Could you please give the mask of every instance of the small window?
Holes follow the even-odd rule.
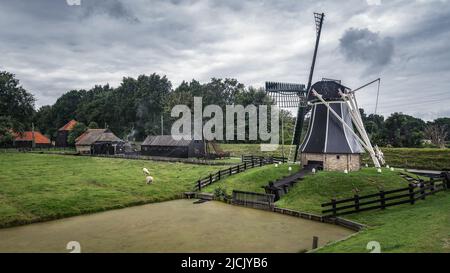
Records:
[[[337,160],[340,160],[340,155],[338,155],[336,156]]]

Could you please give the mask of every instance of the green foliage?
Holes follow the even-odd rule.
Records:
[[[226,188],[222,188],[221,186],[215,188],[213,193],[214,193],[215,198],[220,199],[218,200],[223,200],[226,196],[227,195],[226,190]]]
[[[67,141],[70,146],[74,146],[76,138],[77,138],[87,130],[87,128],[85,124],[81,122],[78,122],[70,132],[68,136]]]
[[[384,124],[385,128],[383,133],[387,144],[388,143],[394,147],[418,147],[422,144],[423,136],[423,132],[425,128],[425,122],[420,119],[407,115],[400,113],[394,113],[388,118],[386,120]]]
[[[10,117],[2,116],[0,116],[0,146],[6,146],[11,144],[13,140],[13,136],[10,130],[13,126],[12,122]]]
[[[98,129],[99,127],[99,126],[96,122],[92,121],[91,121],[88,126],[89,129]]]
[[[46,135],[50,136],[51,139],[55,139],[57,130],[55,123],[55,119],[53,110],[51,106],[42,106],[36,113],[34,119],[36,127],[40,132]]]
[[[3,119],[3,126],[7,125],[12,127],[8,128],[18,132],[23,131],[31,127],[31,124],[34,113],[34,104],[35,100],[32,94],[28,93],[23,87],[19,85],[19,80],[16,79],[14,74],[9,73],[5,71],[0,71],[0,115]]]

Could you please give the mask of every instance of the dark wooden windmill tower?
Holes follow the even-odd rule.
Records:
[[[316,28],[316,42],[307,86],[300,84],[294,84],[266,82],[266,92],[276,103],[281,108],[297,108],[297,116],[292,144],[295,148],[293,160],[297,162],[298,152],[302,152],[301,161],[303,165],[312,164],[320,164],[326,170],[345,171],[359,170],[361,153],[365,150],[369,153],[375,165],[379,170],[384,161],[383,155],[377,146],[373,147],[368,136],[361,118],[355,96],[355,92],[379,80],[374,81],[353,91],[342,85],[340,81],[325,79],[312,85],[313,76],[324,18],[324,14],[314,13]],[[309,127],[306,136],[301,144],[302,129],[305,116],[311,109],[311,115]]]
[[[307,98],[309,92],[312,84],[313,75],[314,71],[323,23],[325,17],[324,13],[314,13],[314,15],[316,26],[316,39],[314,53],[307,86],[303,84],[294,84],[284,83],[266,82],[266,91],[269,96],[274,99],[277,105],[281,108],[297,108],[297,115],[292,145],[295,145],[294,161],[297,161],[298,153],[300,147],[301,135],[305,116],[308,111]]]

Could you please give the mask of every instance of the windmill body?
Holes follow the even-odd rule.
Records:
[[[308,131],[300,148],[300,160],[303,166],[310,164],[319,164],[324,170],[331,171],[358,171],[361,167],[361,154],[365,152],[352,129],[352,121],[351,110],[346,103],[341,97],[340,90],[346,90],[346,87],[334,81],[320,81],[313,85],[312,89],[322,96],[323,102],[311,93],[308,97],[308,101],[311,106],[311,114]],[[338,114],[335,117],[334,113]]]
[[[296,163],[299,158],[297,153],[300,153],[300,161],[302,165],[319,164],[323,169],[333,171],[355,171],[361,168],[361,154],[367,151],[370,155],[375,166],[381,173],[381,164],[385,164],[382,151],[376,146],[372,146],[370,139],[364,127],[355,96],[355,92],[378,81],[378,91],[379,93],[380,78],[352,91],[352,90],[342,85],[339,80],[325,79],[312,85],[313,76],[325,14],[321,13],[314,13],[316,28],[316,41],[311,68],[307,85],[299,84],[266,82],[266,92],[280,108],[297,109],[297,114],[292,143],[295,148],[293,152],[294,156],[291,158],[292,147],[288,158]],[[311,109],[309,129],[301,142],[304,117]],[[378,93],[377,95],[377,107],[378,105]]]

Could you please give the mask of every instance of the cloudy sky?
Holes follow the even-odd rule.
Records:
[[[175,87],[183,80],[196,79],[206,83],[211,77],[233,77],[249,86],[262,87],[265,81],[307,82],[315,36],[313,11],[324,12],[326,16],[314,79],[328,78],[341,79],[345,85],[355,88],[377,78],[382,77],[379,113],[387,115],[393,112],[402,112],[427,119],[450,115],[450,0],[394,0],[302,1],[182,0],[0,0],[0,69],[15,73],[25,88],[37,96],[37,106],[51,104],[63,93],[73,89],[89,88],[97,84],[118,85],[124,76],[156,73],[167,75]],[[374,112],[377,91],[375,84],[357,94],[360,105],[369,113]],[[69,5],[79,1],[82,5]]]

